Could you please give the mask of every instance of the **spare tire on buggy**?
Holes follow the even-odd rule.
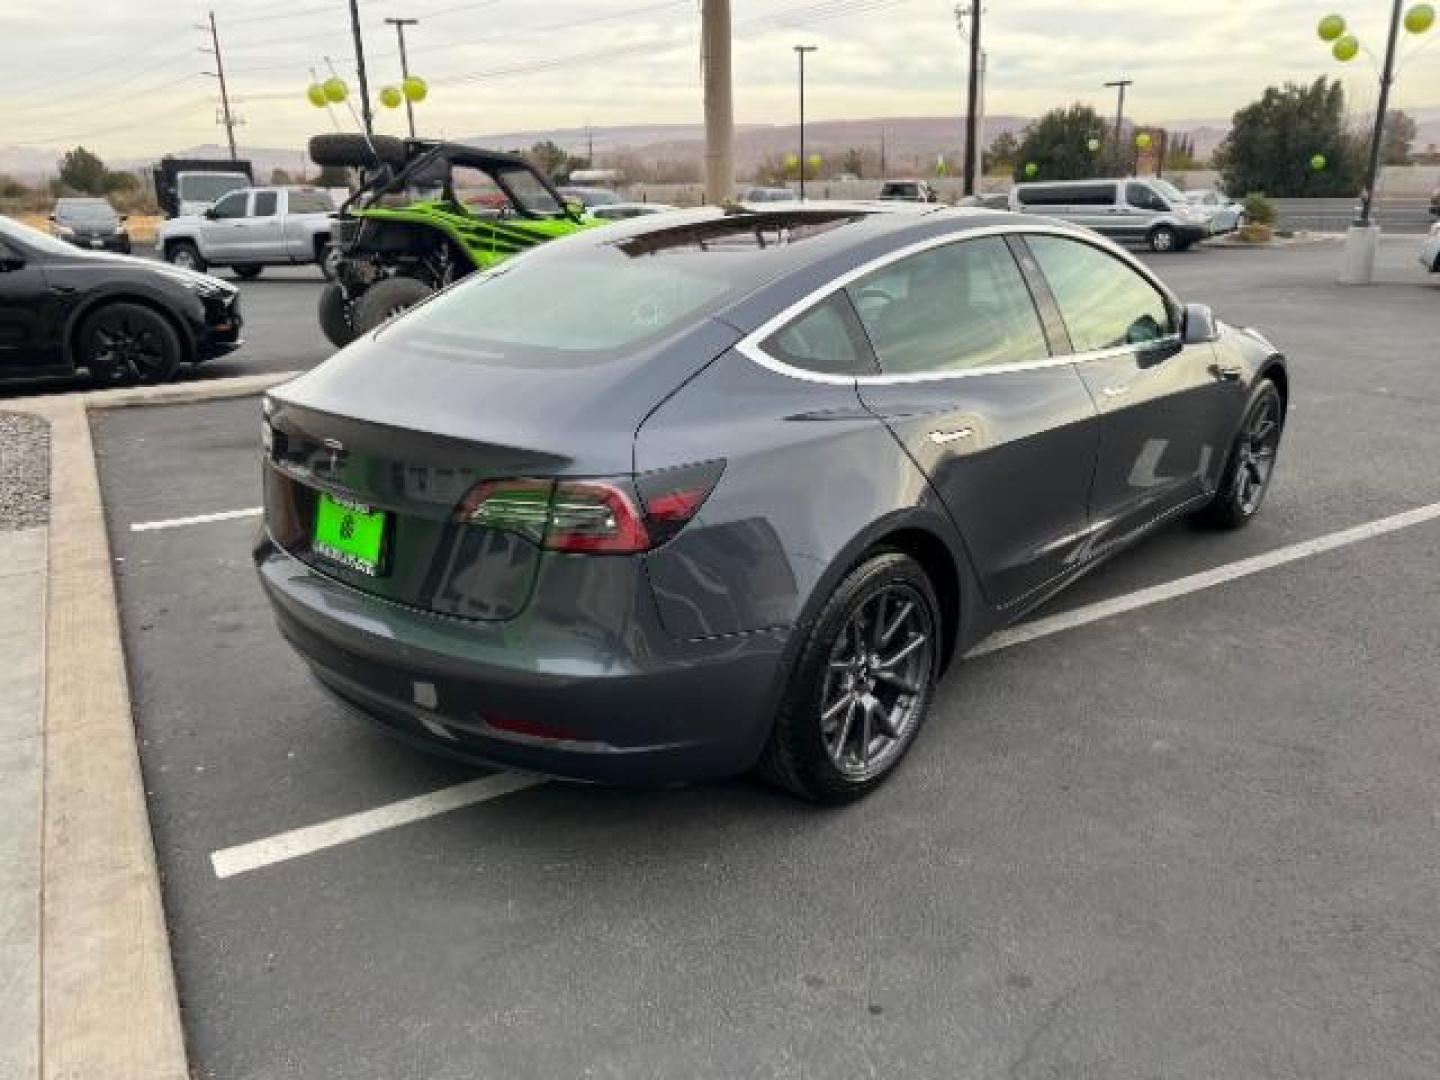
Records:
[[[338,132],[315,135],[309,141],[309,155],[313,162],[322,167],[332,167],[372,169],[387,164],[396,170],[404,167],[409,158],[404,140],[393,136],[377,135],[367,137],[360,133]]]

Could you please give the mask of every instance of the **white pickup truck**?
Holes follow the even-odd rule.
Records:
[[[246,280],[259,276],[265,266],[317,264],[327,278],[332,275],[328,260],[334,205],[328,191],[303,187],[258,187],[235,190],[223,196],[205,213],[172,218],[159,226],[155,246],[167,261],[184,268],[202,272],[213,266],[230,266],[236,275]]]

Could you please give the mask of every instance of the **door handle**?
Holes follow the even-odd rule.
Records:
[[[1109,398],[1117,398],[1129,393],[1131,389],[1131,384],[1116,384],[1101,388],[1103,395]]]
[[[969,438],[974,435],[974,428],[967,426],[956,429],[948,430],[934,430],[929,433],[929,438],[935,445],[942,445]]]
[[[1243,376],[1243,367],[1237,364],[1227,364],[1217,363],[1210,366],[1210,370],[1217,379],[1224,381],[1237,381]]]

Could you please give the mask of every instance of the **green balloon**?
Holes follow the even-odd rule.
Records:
[[[1135,142],[1138,147],[1143,150],[1149,148],[1152,142],[1152,138],[1148,132],[1141,132],[1136,135]]]
[[[1429,2],[1413,5],[1405,14],[1404,23],[1406,30],[1415,34],[1420,34],[1429,30],[1434,24],[1436,20],[1436,10]]]
[[[1338,39],[1344,34],[1346,27],[1346,20],[1338,14],[1330,14],[1320,20],[1317,29],[1318,36],[1325,42],[1332,42]]]
[[[344,81],[337,77],[332,76],[322,84],[324,96],[328,102],[337,104],[345,101],[348,95],[348,88]]]
[[[1087,143],[1087,147],[1090,152],[1097,152],[1101,147],[1101,140],[1092,136]]]
[[[1349,62],[1357,56],[1360,50],[1359,39],[1352,35],[1346,35],[1335,42],[1332,51],[1333,57],[1342,62]]]
[[[384,86],[379,93],[379,99],[382,105],[388,108],[393,109],[397,108],[402,104],[404,99],[401,90],[394,86]]]
[[[307,97],[311,104],[316,107],[325,107],[328,103],[328,99],[324,87],[318,83],[313,83],[307,87]]]
[[[417,103],[425,100],[428,94],[428,86],[425,80],[418,76],[409,76],[403,80],[402,86],[404,97],[411,102]]]
[[[1313,170],[1318,172],[1324,170],[1328,164],[1328,160],[1324,154],[1316,153],[1310,159],[1310,165]]]
[[[1038,174],[1039,170],[1039,166],[1033,162],[1027,162],[1024,167],[1024,176],[1032,178]]]

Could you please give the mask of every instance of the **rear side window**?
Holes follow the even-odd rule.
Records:
[[[278,196],[276,192],[259,192],[255,193],[253,216],[258,217],[273,217],[277,212]]]
[[[328,194],[323,192],[292,191],[289,196],[289,212],[297,214],[306,213],[328,213],[334,211],[333,202]]]
[[[763,341],[760,346],[768,355],[793,367],[817,373],[840,375],[876,374],[873,358],[847,296],[843,291],[834,294]]]
[[[1022,205],[1032,206],[1109,206],[1115,203],[1115,188],[1113,184],[1095,184],[1072,184],[1052,186],[1040,186],[1018,189],[1017,198]]]
[[[1050,354],[1035,306],[1010,250],[1002,238],[994,237],[945,244],[898,261],[853,282],[848,289],[885,375],[940,373],[1045,359]]]
[[[1026,241],[1046,278],[1066,324],[1075,351],[1085,352],[1153,341],[1173,332],[1173,317],[1163,294],[1132,268],[1110,254],[1088,244],[1063,237],[1031,235]]]

